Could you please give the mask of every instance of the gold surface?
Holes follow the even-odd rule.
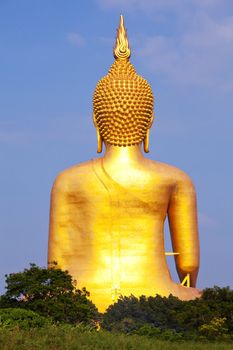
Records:
[[[165,296],[172,294],[187,301],[201,295],[195,287],[199,264],[199,246],[196,211],[196,199],[194,187],[189,177],[182,171],[172,166],[145,158],[142,152],[142,141],[144,145],[144,150],[148,152],[149,132],[153,118],[153,97],[148,83],[142,78],[138,76],[128,60],[130,53],[122,17],[121,19],[114,53],[116,60],[107,76],[97,86],[94,97],[94,122],[97,130],[98,152],[102,151],[102,141],[105,145],[105,156],[72,167],[58,175],[53,186],[51,197],[50,226],[48,262],[57,261],[60,268],[67,269],[76,281],[78,288],[85,287],[90,291],[93,301],[102,312],[121,295],[143,295],[148,296],[158,294]],[[180,280],[185,286],[175,283],[171,278],[166,261],[164,246],[164,221],[168,215],[171,237],[177,270]],[[118,46],[126,53],[125,57],[118,56]]]
[[[114,49],[114,56],[115,58],[124,59],[130,58],[131,52],[129,46],[126,30],[124,24],[124,19],[122,15],[120,17],[120,23],[118,28],[117,33],[116,41]]]
[[[121,16],[120,24],[114,50],[114,55],[116,59],[106,76],[99,81],[94,92],[93,105],[94,112],[93,115],[94,122],[99,132],[99,142],[101,137],[106,142],[112,145],[124,147],[138,144],[146,139],[147,132],[152,124],[153,118],[153,95],[151,87],[147,81],[136,73],[134,66],[129,62],[130,52],[126,31],[123,22],[123,17]],[[102,149],[98,147],[99,151]]]

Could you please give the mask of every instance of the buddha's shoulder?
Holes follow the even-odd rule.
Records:
[[[156,176],[159,175],[163,178],[172,183],[177,183],[184,182],[192,184],[192,181],[189,175],[181,169],[169,164],[161,162],[150,160],[148,158],[148,166],[149,164],[151,170]]]
[[[74,165],[64,170],[57,175],[55,179],[53,187],[63,187],[72,183],[83,182],[88,178],[91,176],[92,172],[91,170],[93,166],[93,160],[90,160],[85,162]]]

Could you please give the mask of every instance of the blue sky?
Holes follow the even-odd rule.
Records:
[[[201,264],[198,287],[233,285],[233,277],[229,270],[233,264],[233,251],[232,212],[233,202],[232,177],[233,173],[232,154],[233,104],[233,0],[98,0],[94,1],[34,0],[0,0],[0,157],[1,161],[0,182],[0,292],[4,291],[4,274],[19,271],[28,266],[29,262],[34,262],[42,266],[46,265],[50,189],[57,173],[74,164],[96,157],[96,139],[92,119],[92,96],[97,81],[106,73],[113,61],[112,50],[120,13],[124,15],[132,52],[132,62],[140,74],[150,82],[155,96],[155,121],[152,128],[149,157],[181,168],[192,177],[197,189],[201,251]],[[170,242],[167,237],[167,250]],[[174,274],[171,257],[171,268]]]

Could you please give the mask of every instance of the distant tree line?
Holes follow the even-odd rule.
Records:
[[[233,291],[228,287],[223,288],[217,287],[205,289],[201,298],[190,301],[182,301],[172,295],[168,297],[154,296],[148,297],[142,296],[138,298],[132,295],[128,297],[120,297],[117,303],[110,305],[105,314],[100,314],[95,306],[89,299],[89,292],[85,289],[76,289],[68,272],[57,268],[56,264],[50,269],[39,267],[33,264],[22,272],[6,275],[6,293],[0,297],[0,328],[18,327],[26,329],[36,327],[45,327],[50,324],[64,324],[77,325],[81,323],[93,329],[100,327],[112,332],[122,332],[128,334],[135,334],[167,340],[208,340],[233,341]]]
[[[187,339],[194,340],[233,340],[233,291],[228,287],[223,288],[215,287],[205,289],[201,298],[189,301],[182,301],[171,295],[166,298],[158,295],[154,297],[148,297],[142,296],[138,298],[133,296],[127,297],[121,297],[116,304],[110,306],[104,316],[103,321],[103,327],[110,331],[118,331],[130,334],[137,334],[164,339],[177,340]]]

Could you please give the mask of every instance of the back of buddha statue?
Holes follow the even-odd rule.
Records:
[[[66,170],[57,177],[52,190],[51,201],[49,248],[48,260],[57,262],[59,267],[68,270],[76,281],[79,288],[85,287],[90,291],[92,300],[102,311],[121,295],[152,295],[159,294],[167,296],[171,293],[185,300],[197,297],[200,293],[195,288],[199,262],[199,247],[196,212],[196,203],[195,190],[189,177],[177,168],[145,158],[141,150],[143,142],[145,152],[149,151],[149,133],[153,120],[153,93],[147,81],[138,75],[129,61],[130,51],[122,16],[113,55],[116,59],[109,72],[97,85],[94,96],[94,108],[93,119],[97,130],[98,152],[101,153],[103,142],[106,150],[103,157],[83,163]],[[164,245],[164,221],[168,215],[172,242],[176,261],[176,265],[180,280],[188,278],[190,288],[179,285],[172,280],[167,266]]]

